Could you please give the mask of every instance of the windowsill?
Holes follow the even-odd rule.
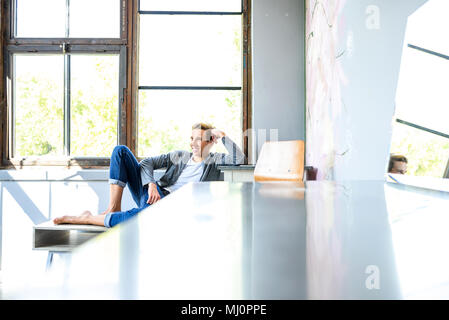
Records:
[[[30,157],[23,158],[12,158],[8,160],[4,160],[2,164],[3,169],[16,168],[22,169],[35,168],[63,168],[67,169],[94,168],[100,169],[105,168],[109,168],[110,162],[110,158],[104,157],[94,157],[96,158],[88,157]]]
[[[109,169],[64,169],[52,168],[50,169],[32,169],[10,170],[0,170],[0,181],[108,181],[109,177]],[[157,173],[166,171],[162,169],[154,170]]]
[[[219,165],[217,168],[222,171],[226,171],[233,170],[233,171],[238,170],[253,170],[255,169],[255,165],[253,164],[250,164],[246,165]]]
[[[400,184],[427,189],[435,190],[438,191],[449,192],[449,179],[445,178],[440,178],[421,176],[414,176],[395,174],[386,174],[386,181],[388,182]],[[389,178],[389,176],[393,177],[394,179]]]

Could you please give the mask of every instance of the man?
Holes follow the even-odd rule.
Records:
[[[389,162],[388,173],[405,174],[407,171],[407,164],[408,162],[406,157],[402,155],[391,155],[390,158]]]
[[[209,181],[219,180],[220,172],[216,167],[221,164],[242,164],[244,160],[244,155],[238,146],[223,132],[208,124],[202,123],[193,124],[190,145],[192,152],[179,150],[153,157],[146,158],[139,163],[127,146],[116,146],[111,156],[110,167],[110,200],[108,208],[105,212],[95,216],[87,210],[79,216],[63,216],[53,220],[55,224],[69,223],[74,224],[88,224],[112,227],[134,216],[145,208],[178,189],[188,182]],[[138,207],[127,211],[121,211],[121,203],[123,190],[127,184]],[[219,153],[210,153],[211,148],[221,140],[229,154]],[[153,175],[153,170],[166,167],[165,174],[157,182]]]

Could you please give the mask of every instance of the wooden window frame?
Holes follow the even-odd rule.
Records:
[[[103,169],[109,167],[109,157],[85,157],[63,156],[51,160],[44,157],[33,157],[20,159],[11,157],[11,142],[10,127],[12,108],[11,72],[9,70],[10,55],[15,52],[57,52],[56,48],[65,45],[70,46],[72,52],[115,52],[120,51],[121,58],[120,69],[120,94],[118,124],[118,144],[128,146],[135,155],[137,155],[138,70],[139,8],[139,0],[120,0],[120,38],[115,39],[91,38],[14,38],[14,31],[14,0],[1,0],[0,13],[1,22],[0,31],[0,58],[1,62],[0,67],[0,169],[22,168],[31,166],[56,167],[92,168]],[[248,133],[251,128],[251,24],[251,0],[242,0],[242,54],[243,63],[242,100],[243,113],[242,117],[243,139],[243,151],[248,158]]]

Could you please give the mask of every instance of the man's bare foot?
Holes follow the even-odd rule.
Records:
[[[92,214],[90,211],[86,211],[81,214],[82,215],[76,216],[64,216],[56,218],[52,221],[56,224],[91,224],[90,218],[94,216]]]

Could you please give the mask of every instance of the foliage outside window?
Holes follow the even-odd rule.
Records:
[[[21,157],[32,156],[64,156],[64,59],[62,55],[32,55],[14,54],[15,76],[14,80],[15,101],[14,105],[15,115],[14,133],[15,141],[15,156]],[[70,128],[71,140],[70,155],[77,156],[108,156],[117,142],[118,88],[118,56],[82,55],[72,55],[71,86],[70,90],[71,106]]]

